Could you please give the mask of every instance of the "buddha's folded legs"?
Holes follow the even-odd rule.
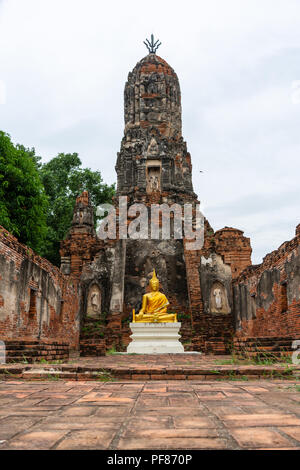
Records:
[[[137,315],[136,314],[135,320],[138,322],[176,322],[176,315],[174,314],[167,314],[166,311],[165,312],[161,312],[158,314],[145,314],[141,313]]]

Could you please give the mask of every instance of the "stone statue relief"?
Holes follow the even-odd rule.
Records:
[[[217,309],[221,309],[222,307],[222,296],[221,289],[217,288],[218,289],[214,289],[213,294],[215,298],[215,304]]]
[[[99,294],[96,292],[94,292],[91,296],[91,303],[92,309],[96,312],[98,311],[99,305]]]
[[[73,216],[73,220],[72,223],[81,225],[84,224],[92,224],[93,217],[91,212],[90,210],[86,210],[86,208],[82,209],[83,208],[77,208],[74,212]]]
[[[226,289],[222,283],[217,281],[213,285],[211,289],[210,296],[210,313],[222,313],[222,314],[231,312],[231,310],[229,306],[227,294]]]
[[[88,296],[87,307],[87,312],[86,312],[88,317],[98,318],[100,316],[101,312],[101,292],[98,286],[94,284],[90,287]]]
[[[147,155],[154,156],[158,155],[159,152],[158,145],[154,137],[152,137],[152,138],[149,145],[147,149]]]
[[[154,192],[160,191],[160,176],[161,168],[157,166],[158,167],[150,167],[150,165],[147,169],[147,193],[150,194]]]
[[[154,175],[150,176],[150,183],[149,181],[151,191],[155,191],[159,190],[159,185],[158,176],[152,176]]]

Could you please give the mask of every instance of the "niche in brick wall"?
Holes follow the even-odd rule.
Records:
[[[211,289],[210,296],[210,313],[230,313],[231,311],[229,305],[227,296],[227,292],[224,286],[221,282],[214,282]]]
[[[58,312],[60,321],[61,320],[63,319],[64,311],[64,309],[65,303],[63,299],[61,299],[57,302],[59,302],[58,307]]]
[[[151,161],[147,161],[146,168],[146,177],[147,183],[146,192],[149,194],[161,191],[161,162],[157,160],[149,160]]]
[[[30,294],[29,307],[29,311],[28,313],[30,318],[36,316],[37,311],[36,304],[37,290],[33,288],[30,288]]]
[[[250,306],[251,310],[251,318],[256,318],[256,296],[255,294],[251,294]]]
[[[86,316],[92,318],[100,318],[101,312],[102,311],[101,306],[102,300],[101,291],[97,284],[93,284],[89,289],[87,304],[87,307]]]
[[[288,309],[288,305],[287,290],[287,282],[285,281],[283,281],[280,286],[280,309],[281,313],[285,313]]]

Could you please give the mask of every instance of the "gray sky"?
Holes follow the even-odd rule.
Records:
[[[254,263],[259,263],[263,256],[294,236],[296,226],[300,221],[299,173],[300,169],[300,134],[299,129],[300,105],[300,59],[300,0],[169,0],[144,2],[133,0],[25,0],[0,0],[0,104],[0,128],[11,134],[12,140],[34,148],[45,162],[62,152],[78,152],[84,165],[101,171],[106,183],[116,182],[114,167],[123,132],[123,92],[127,74],[147,52],[143,40],[153,32],[163,43],[158,52],[176,71],[181,84],[183,117],[183,134],[192,157],[194,188],[202,204],[202,210],[215,230],[228,226],[240,228],[251,238]]]

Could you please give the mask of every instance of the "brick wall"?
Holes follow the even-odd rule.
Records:
[[[77,348],[79,339],[78,303],[77,282],[62,274],[57,267],[53,266],[50,262],[39,256],[26,246],[19,243],[17,239],[1,226],[0,228],[0,339],[19,339],[26,338],[42,340],[53,340],[69,343],[71,348]]]
[[[296,230],[296,236],[291,241],[283,243],[279,248],[266,256],[260,265],[249,267],[240,274],[234,283],[234,301],[235,319],[238,337],[266,337],[293,336],[300,337],[300,224]]]
[[[252,250],[249,238],[243,236],[243,231],[230,227],[226,227],[214,233],[215,250],[218,254],[222,255],[225,263],[231,265],[232,277],[234,279],[247,267],[251,264],[251,256]]]

